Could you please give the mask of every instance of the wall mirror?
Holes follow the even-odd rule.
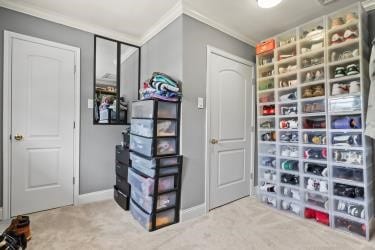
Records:
[[[94,124],[103,124],[120,125],[129,124],[130,120],[131,108],[132,101],[137,100],[140,80],[140,47],[98,36],[95,36],[94,69]]]

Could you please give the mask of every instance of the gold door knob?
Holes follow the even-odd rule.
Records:
[[[23,140],[23,135],[19,134],[16,134],[14,137],[15,140],[19,141]]]
[[[211,139],[211,144],[217,144],[218,142],[219,141],[215,139]]]

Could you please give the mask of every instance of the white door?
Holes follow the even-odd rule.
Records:
[[[75,56],[74,52],[39,42],[35,42],[22,39],[14,38],[11,43],[11,89],[12,93],[11,122],[11,198],[10,202],[11,216],[39,211],[58,207],[73,204],[73,167],[74,131],[73,125],[75,114]]]
[[[246,196],[250,195],[251,150],[255,150],[251,142],[251,131],[252,89],[253,67],[221,55],[214,53],[210,53],[209,77],[210,105],[210,126],[211,128],[209,142],[211,155],[210,156],[210,209],[212,209]]]

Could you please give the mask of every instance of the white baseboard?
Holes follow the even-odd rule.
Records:
[[[202,216],[206,214],[206,206],[204,202],[203,204],[197,205],[199,206],[194,206],[194,207],[182,210],[181,209],[180,216],[180,221],[185,221],[189,220]]]
[[[107,190],[99,191],[85,194],[79,195],[78,202],[79,205],[84,204],[95,202],[112,199],[113,197],[113,189],[109,189]]]

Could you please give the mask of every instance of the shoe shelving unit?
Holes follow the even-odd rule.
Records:
[[[364,135],[369,85],[368,72],[368,59],[369,55],[367,21],[367,15],[360,4],[355,4],[326,16],[321,17],[272,38],[276,45],[274,50],[257,56],[258,158],[258,196],[260,201],[281,210],[308,219],[313,219],[325,225],[369,239],[371,234],[374,214],[374,200],[372,141]]]

